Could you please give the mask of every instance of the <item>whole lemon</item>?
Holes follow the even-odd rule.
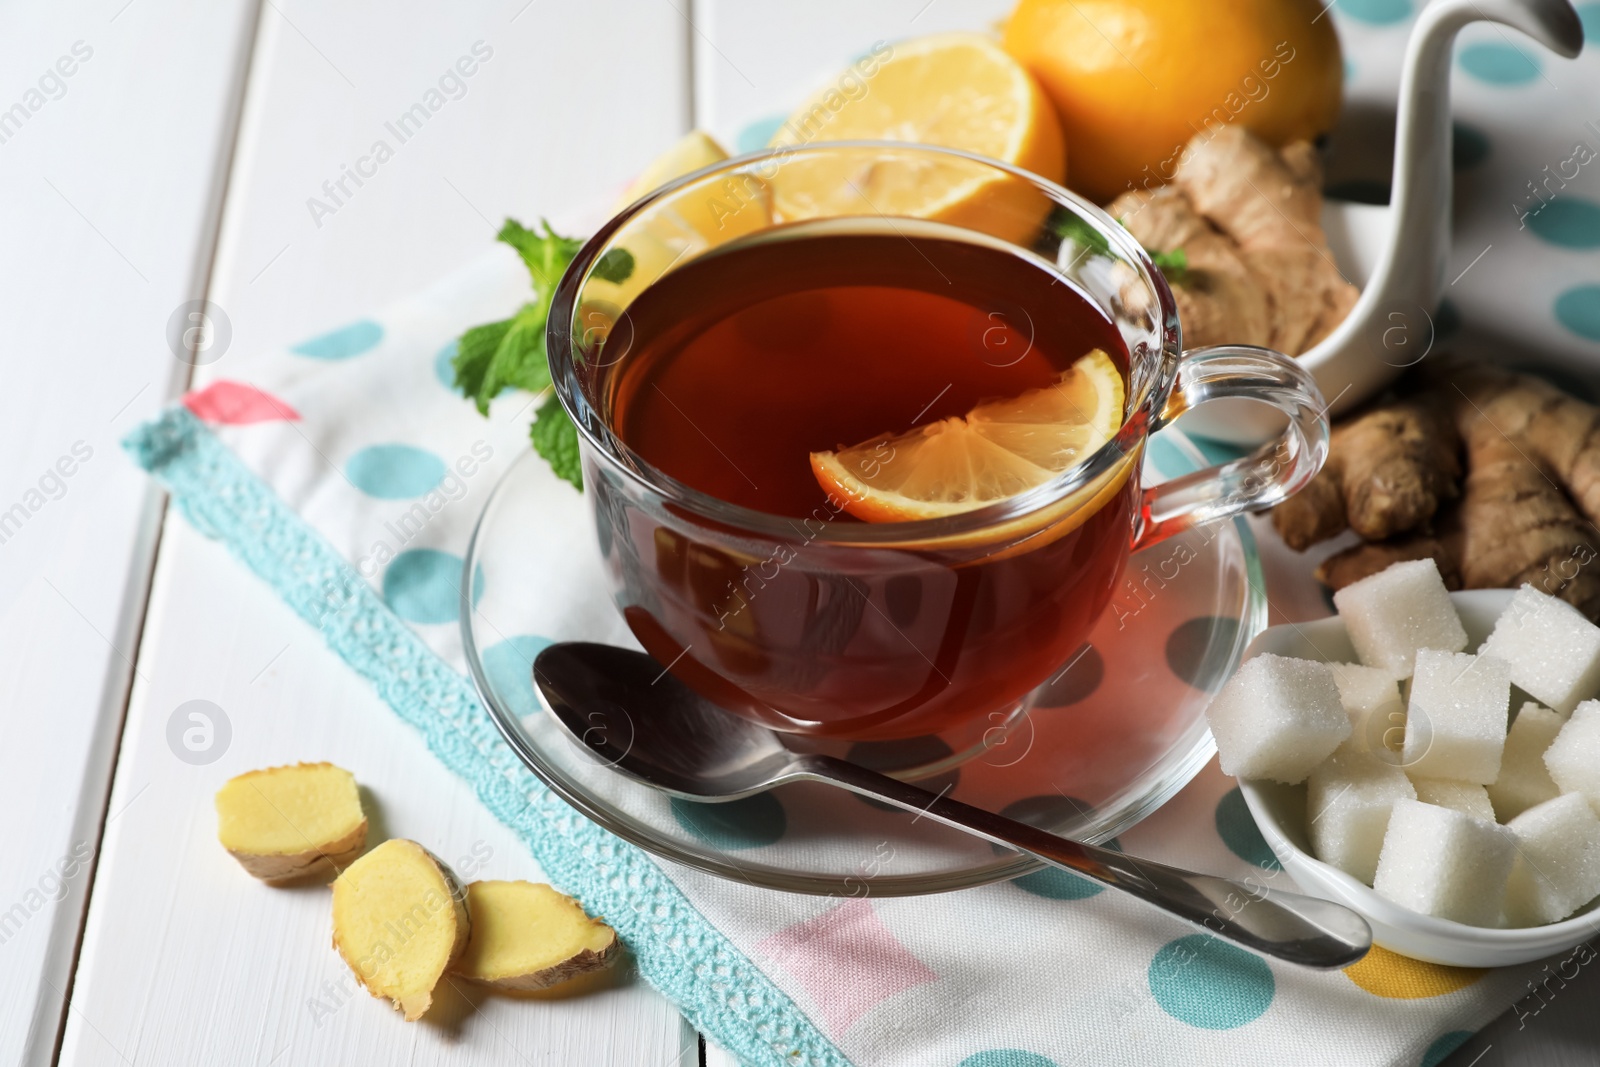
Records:
[[[1071,154],[1068,185],[1101,204],[1132,187],[1153,187],[1170,179],[1180,151],[1193,137],[1231,122],[1239,122],[1274,145],[1317,136],[1331,128],[1340,107],[1343,67],[1337,34],[1318,0],[1020,0],[1004,27],[1004,47],[1032,71],[1056,106]]]

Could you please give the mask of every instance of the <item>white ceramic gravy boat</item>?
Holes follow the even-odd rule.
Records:
[[[1515,28],[1562,57],[1575,58],[1583,46],[1583,28],[1570,0],[1435,0],[1422,9],[1408,43],[1399,90],[1391,202],[1385,207],[1329,199],[1322,218],[1338,266],[1363,292],[1347,318],[1328,337],[1298,358],[1313,373],[1335,416],[1371,396],[1430,350],[1434,336],[1433,314],[1441,292],[1450,249],[1452,191],[1450,81],[1453,39],[1466,24],[1485,20]],[[1246,401],[1216,401],[1183,418],[1183,430],[1238,444],[1256,444],[1279,435],[1283,419],[1268,407]]]

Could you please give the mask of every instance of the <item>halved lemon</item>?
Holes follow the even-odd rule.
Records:
[[[690,172],[726,160],[728,155],[721,145],[703,130],[695,129],[685,135],[649,163],[646,168],[631,181],[613,206],[612,213],[617,213],[641,197],[672,180]]]
[[[868,522],[892,522],[936,518],[980,508],[1041,485],[1090,456],[1116,433],[1122,422],[1124,387],[1118,368],[1107,353],[1097,348],[1079,359],[1053,383],[1010,398],[980,403],[964,416],[943,419],[898,435],[884,435],[841,450],[810,453],[811,466],[819,484],[854,516]]]
[[[606,306],[590,329],[601,328],[599,319],[613,319],[646,287],[672,269],[711,248],[771,225],[770,196],[764,183],[755,175],[741,173],[678,190],[628,221],[612,239],[614,246],[628,252],[633,266],[621,281],[613,281],[593,274],[585,288],[585,299]],[[648,193],[681,176],[727,159],[729,154],[704,131],[694,130],[663,152],[628,186],[615,206],[616,212]]]
[[[1056,111],[1030,73],[988,36],[953,32],[881,46],[861,59],[799,108],[771,139],[774,147],[849,140],[895,140],[958,148],[1018,166],[1058,183],[1066,174],[1066,155]],[[982,165],[907,153],[902,161],[878,149],[786,158],[771,179],[776,214],[783,220],[879,214],[931,219],[962,225],[1011,240],[1025,240],[1038,227],[1051,203],[1031,184]]]

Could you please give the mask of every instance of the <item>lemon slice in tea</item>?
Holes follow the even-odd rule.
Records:
[[[893,522],[935,518],[977,509],[1039,486],[1089,457],[1115,434],[1122,422],[1124,389],[1119,369],[1107,353],[1097,348],[1079,359],[1053,383],[1010,398],[980,403],[964,416],[943,419],[899,435],[884,435],[841,450],[810,453],[813,472],[822,488],[843,503],[849,514],[868,522]]]

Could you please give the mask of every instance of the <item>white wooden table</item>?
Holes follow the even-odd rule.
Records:
[[[335,955],[307,949],[327,936],[319,889],[276,891],[247,883],[215,844],[210,795],[226,775],[319,752],[336,761],[353,756],[409,789],[385,792],[378,817],[497,878],[527,873],[527,854],[266,588],[176,517],[117,448],[123,434],[184,391],[192,370],[167,345],[168,317],[201,295],[224,309],[237,350],[284,344],[411,292],[483,251],[499,219],[554,214],[616,186],[687,128],[738,129],[875,39],[987,24],[1008,6],[1000,0],[815,0],[776,7],[747,0],[459,0],[451,4],[253,0],[80,0],[0,6],[0,354],[5,373],[0,442],[0,614],[0,685],[7,723],[0,745],[0,809],[6,812],[0,880],[0,1064],[486,1063],[662,1067],[732,1061],[708,1049],[662,997],[625,973],[587,995],[518,1002],[454,989],[425,1023],[408,1026],[365,994],[352,996]],[[1450,1060],[1452,1065],[1594,1063],[1600,1033],[1586,1016],[1600,981],[1587,974],[1520,1031],[1514,1017],[1491,1027]],[[477,41],[493,52],[452,103],[331,215],[314,218],[306,204]],[[179,760],[166,738],[172,712],[198,698],[223,708],[232,732],[226,753],[206,767]]]

